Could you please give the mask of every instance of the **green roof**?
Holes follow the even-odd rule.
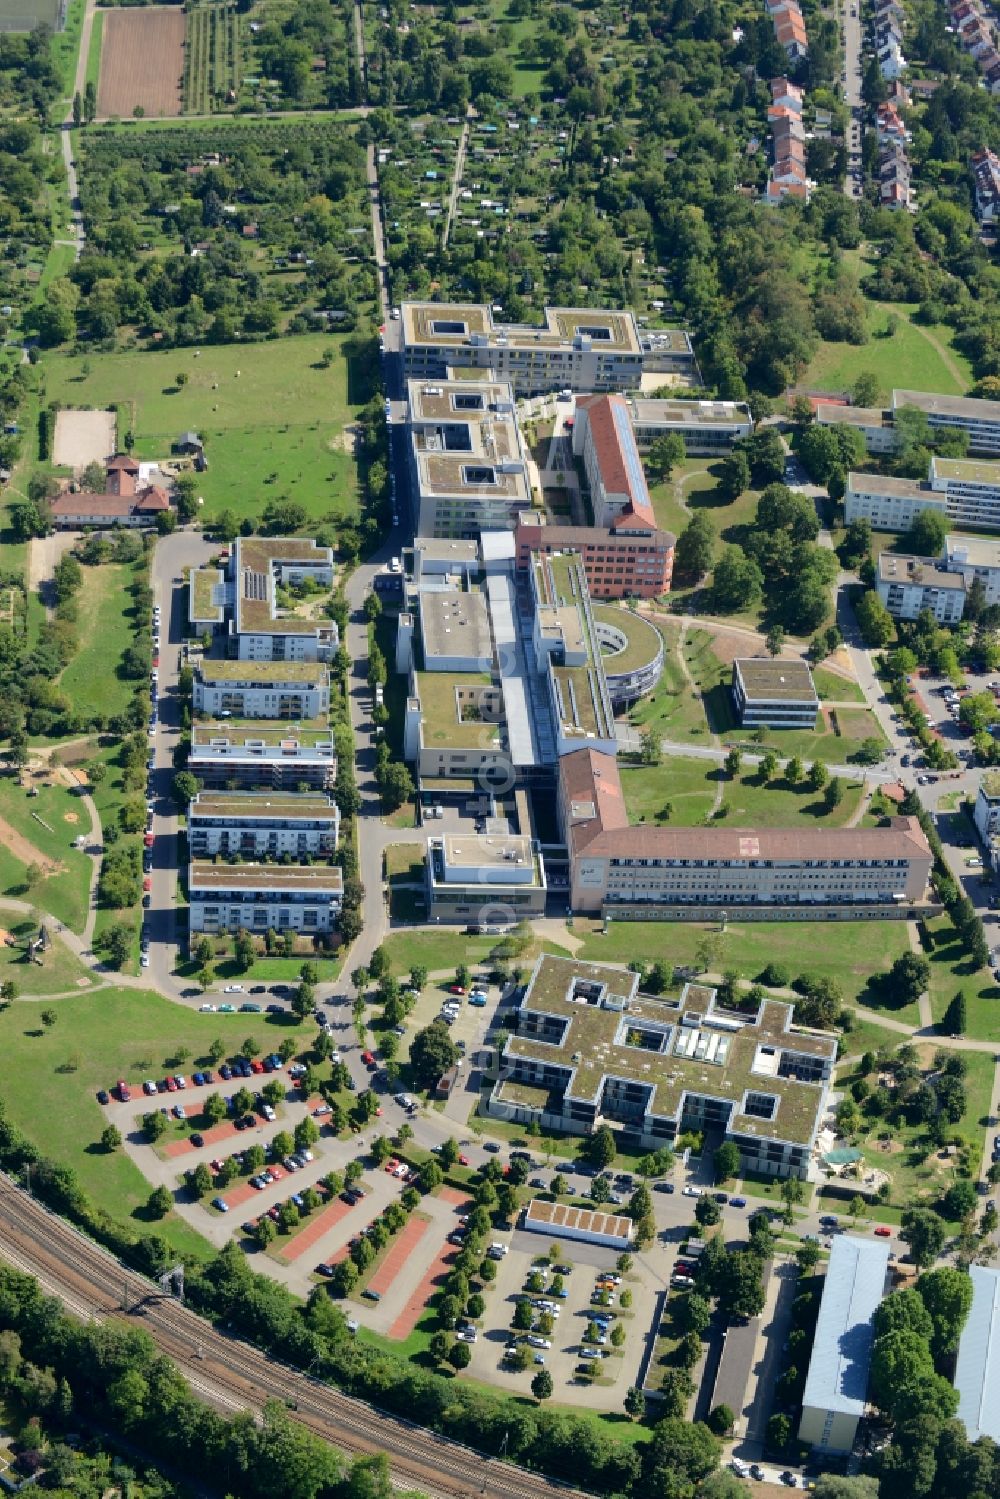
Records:
[[[273,747],[285,740],[297,740],[301,745],[312,746],[325,742],[332,742],[333,735],[326,716],[308,720],[299,720],[290,722],[261,719],[236,720],[199,719],[192,725],[192,746],[205,745],[209,740],[222,738],[239,742],[255,740]]]
[[[223,571],[217,568],[200,568],[191,573],[192,591],[192,618],[196,620],[214,620],[221,623],[223,615],[222,606],[214,599],[215,589],[223,585]]]
[[[199,671],[203,681],[266,683],[273,682],[311,682],[324,685],[328,679],[328,669],[323,663],[298,661],[203,660],[200,664]]]
[[[561,1041],[554,1043],[518,1033],[510,1038],[503,1054],[510,1059],[523,1057],[567,1069],[567,1094],[588,1101],[598,1100],[605,1076],[622,1077],[650,1088],[649,1113],[679,1120],[684,1092],[719,1099],[731,1104],[730,1132],[806,1145],[813,1137],[825,1091],[821,1083],[776,1076],[777,1059],[783,1051],[828,1060],[831,1068],[836,1054],[836,1038],[788,1031],[792,1007],[776,1000],[765,1001],[756,1017],[739,1016],[714,1009],[714,990],[689,985],[679,1003],[667,1002],[638,994],[636,975],[611,966],[543,955],[538,961],[520,1010],[540,1012],[566,1021]],[[775,1096],[779,1102],[771,1120],[740,1113],[747,1090]],[[568,997],[575,981],[607,986],[608,1006]],[[641,1028],[648,1021],[648,1035],[665,1038],[659,1050],[628,1041],[629,1031]],[[699,1037],[706,1040],[703,1053],[682,1055],[679,1048],[693,1047]]]
[[[423,716],[423,740],[426,747],[492,748],[500,745],[500,728],[498,724],[482,720],[463,720],[459,717],[456,690],[492,686],[492,678],[486,673],[419,672],[415,674],[416,688]]]
[[[654,625],[628,609],[605,603],[592,603],[592,610],[596,623],[606,624],[625,635],[627,643],[623,650],[614,653],[602,647],[602,656],[606,675],[617,676],[634,671],[654,661],[662,646],[662,637]]]

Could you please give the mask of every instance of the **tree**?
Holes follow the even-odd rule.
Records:
[[[707,1424],[709,1428],[716,1436],[723,1438],[733,1429],[735,1422],[735,1416],[729,1405],[719,1404],[712,1409],[707,1418]]]
[[[967,1001],[963,991],[959,989],[950,1002],[940,1023],[940,1028],[943,1034],[950,1036],[959,1036],[965,1033],[967,1022]]]
[[[169,1127],[167,1119],[157,1109],[143,1115],[142,1122],[145,1135],[153,1144],[160,1139]]]
[[[713,601],[718,609],[724,612],[744,611],[753,608],[759,601],[763,591],[763,576],[757,563],[737,545],[727,545],[714,568],[712,588]]]
[[[784,769],[784,780],[793,787],[797,785],[804,779],[805,771],[801,760],[798,756],[794,756],[786,762]]]
[[[227,1106],[224,1098],[218,1093],[212,1093],[205,1101],[202,1107],[202,1112],[211,1125],[219,1124],[227,1115]]]
[[[658,765],[662,759],[661,736],[655,726],[649,725],[640,733],[640,757],[643,764],[648,765]]]
[[[82,122],[83,112],[83,106],[80,92],[77,90],[74,94],[72,105],[72,116],[74,127],[79,128]]]
[[[692,1332],[699,1336],[707,1330],[711,1319],[711,1308],[707,1299],[696,1292],[692,1292],[689,1296],[675,1303],[675,1314],[683,1332]]]
[[[946,1235],[945,1225],[939,1215],[931,1209],[913,1208],[903,1211],[900,1237],[909,1247],[911,1258],[920,1269],[933,1263],[943,1248]]]
[[[122,1135],[115,1125],[108,1125],[102,1132],[100,1139],[101,1148],[106,1153],[112,1153],[122,1146]]]
[[[714,1156],[714,1164],[716,1180],[722,1182],[737,1177],[740,1170],[740,1151],[733,1141],[726,1140],[716,1150]]]
[[[536,1400],[540,1403],[550,1398],[554,1390],[554,1384],[551,1374],[544,1368],[538,1371],[531,1382],[531,1390]]]
[[[640,1420],[644,1417],[646,1408],[646,1400],[643,1391],[635,1387],[629,1387],[624,1400],[624,1408],[631,1420]]]
[[[715,545],[715,532],[709,519],[703,511],[698,510],[678,537],[675,550],[675,570],[680,576],[697,580],[711,569]]]
[[[719,1310],[727,1322],[758,1315],[764,1304],[764,1293],[761,1275],[761,1260],[752,1250],[740,1250],[725,1255],[718,1266],[716,1286]]]
[[[415,1083],[418,1088],[428,1089],[436,1085],[439,1078],[454,1064],[459,1054],[443,1021],[436,1020],[413,1037],[410,1050],[410,1061]]]
[[[929,1270],[918,1279],[916,1289],[928,1312],[933,1326],[931,1348],[936,1361],[950,1354],[956,1349],[971,1306],[972,1286],[969,1275],[965,1272],[949,1266]]]
[[[866,645],[873,648],[882,648],[892,641],[896,629],[891,616],[876,592],[868,589],[855,605],[855,613],[860,631]]]
[[[57,1014],[55,1010],[51,1008],[45,1008],[40,1013],[40,1018],[43,1024],[46,1028],[50,1028],[55,1025],[57,1018]]]
[[[907,952],[895,960],[886,978],[886,985],[893,998],[901,1007],[907,1004],[915,1003],[923,992],[929,987],[931,974],[930,965],[927,959],[913,952]]]
[[[535,1317],[530,1303],[521,1301],[515,1307],[512,1321],[514,1328],[520,1331],[529,1331]]]
[[[668,433],[654,441],[649,448],[645,461],[647,469],[654,478],[661,481],[667,479],[674,467],[683,462],[686,455],[683,437],[679,434]]]
[[[779,625],[775,625],[770,628],[765,636],[765,646],[769,654],[773,657],[779,656],[783,647],[785,636],[785,630]]]
[[[614,1162],[617,1152],[617,1146],[614,1132],[606,1125],[601,1125],[587,1140],[580,1152],[592,1164],[603,1170]]]
[[[837,776],[833,776],[826,785],[824,793],[824,805],[827,811],[832,811],[843,801],[844,789],[841,779]]]
[[[815,1499],[879,1499],[879,1480],[873,1476],[845,1476],[827,1473],[818,1476],[815,1483]]]
[[[774,776],[778,768],[778,757],[774,749],[767,749],[762,756],[759,763],[759,773],[764,782],[769,782]]]
[[[471,1361],[471,1349],[466,1341],[456,1341],[448,1351],[448,1360],[456,1370],[466,1369]]]
[[[807,779],[810,790],[818,792],[828,783],[829,775],[827,768],[822,762],[816,761],[810,766]]]
[[[178,771],[173,778],[172,794],[180,806],[185,806],[198,794],[199,784],[195,776],[187,771]]]
[[[977,1201],[976,1187],[968,1178],[960,1178],[954,1181],[942,1197],[942,1210],[947,1219],[961,1221],[970,1215],[975,1209]]]
[[[190,1181],[192,1189],[198,1197],[202,1197],[212,1190],[213,1186],[212,1174],[206,1162],[200,1162],[191,1174]]]
[[[729,778],[734,779],[739,774],[742,761],[741,753],[738,747],[733,747],[727,754],[724,763],[724,769]]]
[[[694,1486],[717,1468],[723,1445],[703,1422],[689,1423],[681,1416],[668,1416],[656,1424],[650,1440],[642,1450],[643,1475],[638,1491],[668,1499],[686,1499],[694,1492]]]
[[[941,512],[925,509],[917,513],[905,538],[905,548],[911,555],[935,559],[942,555],[949,528],[948,520]]]
[[[891,1415],[898,1390],[932,1376],[934,1372],[930,1349],[926,1341],[911,1329],[903,1327],[895,1329],[877,1338],[873,1346],[869,1379],[870,1398],[883,1410]]]
[[[698,1223],[703,1226],[713,1226],[721,1220],[721,1209],[711,1196],[703,1195],[698,1200],[695,1207],[695,1217]]]
[[[147,1201],[147,1208],[151,1216],[159,1219],[164,1217],[171,1209],[173,1205],[173,1199],[169,1189],[161,1185],[152,1191]]]

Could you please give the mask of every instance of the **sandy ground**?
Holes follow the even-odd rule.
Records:
[[[91,460],[104,464],[115,453],[116,419],[114,411],[100,410],[61,410],[57,413],[53,450],[53,463],[58,466],[70,467],[79,473]]]
[[[52,861],[4,819],[0,816],[0,842],[17,859],[27,865],[34,864],[39,866],[48,874],[57,872],[61,865]]]
[[[54,575],[55,567],[61,558],[79,538],[76,532],[54,532],[45,538],[34,538],[29,542],[27,560],[27,588],[29,593],[37,591],[50,614],[54,602],[50,585]]]

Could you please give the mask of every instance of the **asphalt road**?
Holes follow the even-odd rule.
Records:
[[[849,111],[847,151],[847,172],[844,189],[846,195],[856,200],[862,197],[862,163],[861,140],[863,112],[861,99],[862,37],[862,24],[859,14],[859,0],[844,0],[841,18],[844,41],[845,64],[844,95]]]

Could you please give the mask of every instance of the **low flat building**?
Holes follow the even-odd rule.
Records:
[[[522,1219],[522,1227],[529,1231],[545,1234],[552,1238],[568,1239],[623,1251],[630,1247],[634,1234],[634,1226],[630,1218],[576,1206],[534,1198],[526,1205]]]
[[[954,533],[946,536],[944,566],[949,571],[961,574],[965,582],[967,592],[974,582],[981,582],[985,590],[985,604],[990,606],[1000,603],[1000,539],[994,540],[988,538]]]
[[[504,745],[504,713],[501,689],[487,672],[412,672],[404,719],[404,758],[415,763],[419,778],[474,778],[488,784],[492,777],[507,778],[509,760]]]
[[[929,910],[927,892],[933,856],[916,818],[894,818],[886,828],[841,828],[733,829],[717,826],[687,829],[647,824],[629,827],[615,758],[582,751],[560,761],[557,806],[570,863],[570,902],[572,910],[617,919],[712,920],[738,909],[741,919],[908,918]]]
[[[994,401],[929,393],[904,389],[894,389],[892,393],[892,407],[894,412],[906,407],[915,408],[923,413],[933,430],[952,429],[968,432],[970,453],[1000,457],[1000,401]]]
[[[865,1412],[870,1361],[874,1337],[874,1314],[886,1294],[890,1249],[886,1243],[841,1234],[833,1238],[804,1393],[798,1438],[823,1454],[844,1454],[852,1451],[859,1422]]]
[[[957,1418],[963,1425],[969,1442],[974,1443],[983,1437],[1000,1444],[1000,1400],[996,1397],[1000,1386],[1000,1272],[995,1268],[972,1264],[969,1269],[973,1293],[971,1306],[959,1343],[954,1383],[959,1395]]]
[[[921,481],[866,472],[850,471],[847,476],[844,499],[846,525],[862,518],[868,520],[873,530],[908,531],[919,514],[930,511],[946,516],[949,509],[946,498]]]
[[[276,859],[289,855],[298,858],[331,856],[336,852],[339,830],[339,813],[336,803],[327,795],[307,793],[200,791],[189,805],[187,817],[189,852],[195,858],[236,855],[244,859],[265,858]]]
[[[310,934],[328,933],[335,928],[343,897],[343,877],[339,867],[326,865],[241,864],[213,863],[194,859],[188,867],[189,928],[191,932],[234,932],[241,929],[260,934],[272,928],[279,933],[288,930]]]
[[[417,512],[417,533],[422,537],[440,539],[475,539],[482,530],[514,528],[519,512],[531,507],[532,497],[524,448],[515,414],[513,392],[508,381],[444,379],[440,381],[410,380],[407,387],[410,467]]]
[[[534,553],[529,574],[534,614],[533,642],[535,658],[541,664],[556,738],[556,753],[561,756],[590,742],[589,747],[615,754],[617,746],[615,722],[583,566],[577,553],[564,553],[549,557]]]
[[[405,375],[413,379],[446,379],[449,368],[481,371],[484,377],[509,381],[517,394],[531,394],[567,388],[576,392],[639,389],[646,356],[632,312],[625,310],[546,308],[542,326],[496,323],[490,305],[403,302],[400,319]]]
[[[610,604],[593,604],[593,614],[605,678],[613,709],[618,712],[626,709],[654,688],[661,676],[664,660],[663,638],[656,626],[633,610]]]
[[[888,454],[894,451],[896,438],[890,414],[879,408],[865,408],[843,404],[819,402],[816,407],[816,421],[818,425],[829,426],[846,425],[861,433],[865,440],[867,451],[872,455]]]
[[[653,399],[636,396],[628,398],[628,407],[636,442],[641,451],[647,450],[661,437],[672,434],[682,436],[687,454],[713,456],[730,450],[736,442],[744,440],[753,434],[753,423],[748,406],[744,403],[712,400]]]
[[[482,589],[471,588],[462,590],[437,591],[426,589],[419,594],[419,620],[425,672],[489,672],[492,668],[493,650],[486,596]]]
[[[516,924],[520,920],[544,915],[547,890],[543,860],[536,844],[527,836],[487,833],[471,835],[445,834],[427,839],[426,880],[429,919],[433,921],[471,923],[483,926]]]
[[[833,1077],[837,1038],[792,1030],[792,1005],[767,999],[754,1017],[718,1009],[714,988],[686,984],[679,1001],[670,1002],[639,994],[639,975],[615,966],[543,954],[535,963],[499,1061],[499,1076],[490,1094],[488,1113],[515,1123],[585,1135],[607,1123],[630,1148],[657,1149],[689,1130],[715,1130],[738,1145],[743,1168],[772,1176],[805,1176]]]
[[[315,790],[331,789],[335,781],[337,764],[334,741],[328,722],[285,724],[262,721],[241,724],[226,720],[194,723],[191,733],[191,746],[187,766],[203,787],[211,789],[245,790],[264,789],[295,791],[303,786]]]
[[[314,719],[329,712],[329,672],[322,662],[213,660],[203,659],[194,668],[193,705],[195,712],[212,717],[262,718],[271,720]]]
[[[966,585],[962,574],[947,571],[934,560],[890,553],[880,553],[878,561],[877,592],[887,610],[895,619],[916,620],[923,611],[929,611],[940,624],[954,624],[961,620],[964,609]]]
[[[224,571],[218,567],[205,567],[191,570],[188,583],[188,606],[189,620],[193,629],[200,633],[211,632],[223,625],[225,620],[226,588]]]
[[[742,727],[802,728],[813,730],[820,704],[809,668],[805,661],[765,657],[733,659],[732,691],[736,712]]]
[[[655,598],[670,592],[676,539],[672,532],[659,530],[654,520],[648,523],[634,514],[606,531],[596,527],[547,524],[542,512],[532,511],[520,515],[515,535],[518,567],[527,568],[532,551],[550,555],[556,552],[576,551],[582,559],[591,596],[595,599]]]

